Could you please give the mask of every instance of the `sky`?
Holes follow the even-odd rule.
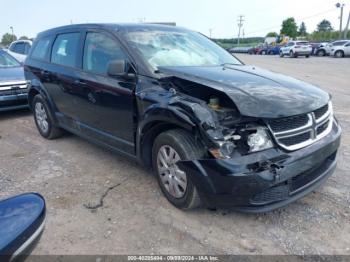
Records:
[[[29,37],[35,37],[37,33],[47,29],[72,23],[118,22],[125,23],[133,23],[142,21],[149,22],[175,22],[179,25],[209,35],[211,30],[213,38],[228,38],[237,37],[238,31],[237,19],[239,15],[244,15],[244,29],[245,37],[258,36],[264,36],[271,31],[279,32],[283,19],[290,17],[295,17],[298,24],[304,21],[309,32],[315,30],[317,24],[324,18],[330,20],[333,26],[338,30],[340,10],[334,7],[338,0],[293,0],[287,1],[279,0],[148,0],[31,0],[0,0],[0,36],[7,32],[11,32],[10,27],[13,27],[15,35],[20,36],[25,35]],[[350,10],[350,0],[339,0],[345,4],[343,25],[345,24]]]

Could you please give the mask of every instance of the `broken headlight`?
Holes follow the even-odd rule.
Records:
[[[219,159],[226,159],[231,158],[231,156],[233,153],[235,149],[235,144],[229,141],[224,141],[222,142],[218,142],[219,147],[217,148],[210,149],[211,154],[216,158]]]
[[[271,139],[267,129],[262,127],[258,127],[256,130],[256,132],[250,134],[247,138],[247,143],[250,148],[249,152],[255,152],[264,150],[273,147],[273,143]]]

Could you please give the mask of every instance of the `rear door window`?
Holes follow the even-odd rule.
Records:
[[[49,48],[51,43],[51,38],[46,37],[39,40],[38,41],[34,47],[33,51],[31,55],[32,58],[40,60],[47,60]]]
[[[80,33],[64,33],[66,34],[62,34],[58,35],[54,43],[52,50],[51,58],[51,62],[57,64],[71,67],[75,67],[79,41],[80,37]]]
[[[126,56],[122,50],[118,42],[113,38],[106,33],[94,32],[89,32],[86,36],[85,44],[84,48],[83,67],[84,70],[94,72],[92,73],[102,74],[106,75],[109,62],[115,60],[126,59]]]

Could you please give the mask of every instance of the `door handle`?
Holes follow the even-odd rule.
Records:
[[[87,85],[87,83],[85,81],[78,79],[74,81],[74,84],[79,85]]]
[[[42,76],[46,76],[46,77],[50,75],[50,72],[45,70],[42,70],[41,73]]]

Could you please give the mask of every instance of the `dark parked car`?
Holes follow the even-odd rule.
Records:
[[[248,54],[252,54],[250,55],[255,54],[260,54],[261,50],[262,52],[263,47],[261,46],[256,46],[258,47],[253,47],[249,49],[248,50]]]
[[[25,67],[26,78],[31,81],[29,100],[39,132],[44,137],[50,139],[59,137],[64,129],[139,161],[148,167],[153,167],[161,189],[168,200],[177,207],[187,209],[197,207],[201,202],[210,207],[233,206],[240,210],[253,212],[266,211],[281,207],[306,195],[326,181],[336,168],[336,155],[340,142],[341,129],[333,115],[330,95],[314,86],[295,79],[244,64],[201,34],[177,27],[146,24],[88,24],[84,25],[73,25],[52,29],[39,34],[27,59]]]
[[[24,71],[22,65],[14,58],[6,52],[0,49],[0,111],[4,111],[23,108],[27,108],[28,106],[27,96],[28,88],[27,83],[24,76]]]
[[[278,55],[280,52],[280,46],[271,46],[270,45],[262,47],[260,51],[259,52],[260,55]]]

